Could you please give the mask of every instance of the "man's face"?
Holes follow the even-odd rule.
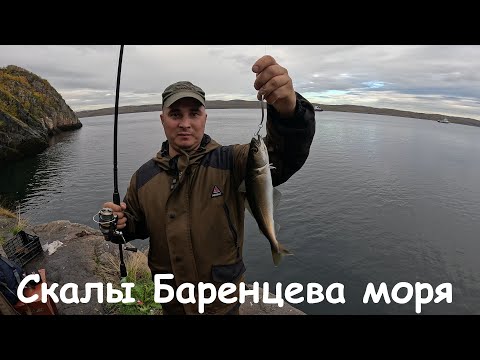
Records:
[[[170,107],[164,108],[162,114],[160,115],[165,134],[170,145],[177,153],[179,149],[186,151],[194,150],[199,146],[204,134],[207,115],[204,107],[198,100],[191,98],[183,98],[173,103]]]

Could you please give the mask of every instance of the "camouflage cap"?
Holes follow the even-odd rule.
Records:
[[[175,83],[168,86],[164,91],[162,95],[162,108],[168,107],[172,105],[176,101],[182,98],[189,97],[193,98],[201,102],[204,107],[205,105],[205,92],[199,87],[195,85],[188,81],[180,81]]]

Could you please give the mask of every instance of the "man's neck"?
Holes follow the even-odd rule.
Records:
[[[181,155],[182,153],[179,149],[178,151],[169,144],[169,156],[172,158],[178,155]],[[188,150],[183,150],[184,153],[191,154],[193,153],[199,148],[200,144],[198,144],[195,148]]]

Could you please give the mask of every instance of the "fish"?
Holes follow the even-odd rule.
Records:
[[[255,219],[260,230],[268,240],[270,244],[274,265],[277,267],[284,255],[293,255],[290,251],[285,248],[278,241],[276,237],[276,230],[273,216],[275,208],[282,194],[273,187],[271,172],[272,166],[269,161],[269,156],[267,148],[262,138],[258,134],[258,138],[252,137],[248,154],[244,184],[246,195],[246,207]]]

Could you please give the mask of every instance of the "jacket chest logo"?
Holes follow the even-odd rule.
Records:
[[[214,185],[214,186],[211,193],[211,198],[218,197],[218,196],[222,196],[223,194],[219,188],[217,187],[219,186]]]

